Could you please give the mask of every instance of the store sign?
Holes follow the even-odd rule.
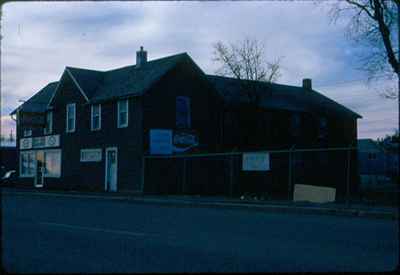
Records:
[[[48,135],[50,136],[45,136],[45,147],[58,147],[60,144],[60,136],[58,135]]]
[[[243,153],[242,164],[242,170],[247,171],[266,171],[270,170],[270,164],[269,153]]]
[[[52,135],[48,136],[45,136],[29,138],[24,138],[20,139],[20,149],[22,149],[43,148],[56,147],[60,146],[60,136],[58,135]]]
[[[31,149],[32,147],[32,138],[21,138],[20,141],[20,149]]]
[[[172,154],[172,130],[158,129],[151,129],[150,132],[150,154],[160,154],[165,155]]]
[[[80,152],[80,161],[83,162],[100,162],[102,159],[102,149],[82,149]]]
[[[176,152],[183,152],[188,150],[191,148],[198,146],[198,139],[196,134],[192,131],[174,131],[173,142],[173,151]]]

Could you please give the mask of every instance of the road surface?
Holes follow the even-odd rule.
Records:
[[[198,208],[141,204],[126,201],[99,199],[31,195],[26,193],[22,195],[2,193],[2,266],[6,271],[15,273],[26,272],[30,273],[43,272],[61,273],[80,272],[110,273],[119,272],[232,272],[363,271],[369,272],[394,270],[398,266],[399,254],[398,221],[361,218],[275,213],[265,213],[257,211],[208,208]]]

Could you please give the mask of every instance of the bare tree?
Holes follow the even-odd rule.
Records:
[[[228,45],[220,41],[213,45],[214,51],[213,61],[218,62],[220,66],[215,73],[221,76],[233,77],[243,81],[240,82],[240,96],[248,100],[242,102],[239,113],[238,119],[242,121],[241,125],[243,134],[242,141],[244,145],[250,148],[259,143],[262,138],[258,133],[264,132],[259,130],[261,126],[260,118],[262,111],[259,105],[261,94],[267,92],[263,90],[259,90],[259,85],[253,81],[274,82],[281,76],[280,71],[280,63],[282,58],[280,57],[271,62],[266,60],[264,52],[265,46],[255,39],[244,38],[246,39],[235,44],[230,43]],[[247,134],[252,133],[252,135]]]
[[[221,64],[221,67],[216,72],[218,75],[235,77],[239,79],[260,81],[271,82],[275,82],[280,76],[280,64],[281,58],[278,58],[272,62],[265,61],[264,50],[264,46],[258,40],[246,38],[242,41],[235,44],[230,43],[229,46],[220,41],[213,45],[214,51],[214,56],[213,60]]]
[[[398,80],[400,79],[399,46],[399,36],[398,27],[400,4],[400,0],[347,0],[334,3],[330,12],[334,23],[340,17],[348,15],[350,19],[347,26],[347,36],[360,44],[368,47],[368,51],[361,58],[361,69],[367,72],[368,76],[368,81],[380,79],[387,79],[392,80],[397,76]],[[394,99],[399,98],[398,89],[391,87],[385,87],[381,93],[384,97]]]

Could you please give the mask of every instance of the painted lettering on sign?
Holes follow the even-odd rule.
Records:
[[[81,149],[80,156],[80,161],[83,162],[98,162],[102,160],[102,149]]]
[[[20,149],[22,150],[26,149],[39,148],[58,147],[60,144],[60,136],[58,135],[50,135],[48,136],[44,136],[29,138],[24,138],[20,139]]]

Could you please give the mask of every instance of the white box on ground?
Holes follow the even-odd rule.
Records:
[[[309,185],[299,184],[295,184],[294,191],[293,200],[296,201],[306,201],[319,203],[334,202],[335,200],[336,189],[334,188],[328,187],[324,187]]]
[[[270,170],[270,168],[269,153],[243,153],[242,160],[242,170],[247,171],[266,171]]]

